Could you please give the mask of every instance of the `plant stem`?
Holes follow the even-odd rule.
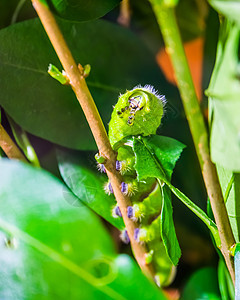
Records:
[[[179,198],[194,214],[200,218],[209,229],[210,230],[212,234],[216,244],[218,247],[221,246],[221,243],[218,231],[218,229],[215,223],[208,217],[204,211],[203,211],[196,205],[185,195],[179,190],[173,186],[170,182],[166,181],[165,182],[173,193],[175,194],[175,196]]]
[[[7,118],[9,123],[12,130],[13,135],[17,144],[19,147],[23,152],[28,160],[32,165],[36,167],[40,167],[40,163],[39,161],[36,153],[28,138],[28,136],[26,132],[17,124],[15,122],[7,113]]]
[[[230,254],[229,249],[236,243],[233,235],[218,178],[215,165],[211,162],[208,143],[208,135],[196,94],[189,68],[178,28],[174,11],[174,9],[163,4],[163,0],[150,0],[162,33],[166,48],[166,50],[171,60],[185,111],[195,146],[202,172],[203,177],[213,212],[216,223],[218,228],[221,241],[221,245],[220,249],[224,257],[233,282],[234,282],[234,264],[233,259]]]
[[[147,250],[144,245],[139,244],[134,238],[134,232],[136,225],[132,220],[127,217],[127,207],[131,205],[130,199],[122,194],[121,189],[121,185],[122,179],[120,175],[116,170],[115,166],[116,162],[116,154],[112,149],[105,129],[95,104],[90,93],[83,75],[76,64],[68,47],[58,26],[54,17],[44,1],[40,0],[32,0],[33,5],[57,54],[69,78],[73,90],[82,108],[93,135],[97,145],[100,154],[106,158],[106,163],[105,165],[108,177],[110,181],[119,207],[121,211],[126,228],[130,239],[133,252],[138,263],[144,273],[150,277],[154,277],[154,271],[151,264],[146,264],[145,259],[145,254]]]
[[[119,16],[117,20],[119,24],[125,27],[129,27],[131,19],[131,12],[129,0],[122,0],[120,4],[120,12]]]
[[[26,1],[27,0],[20,0],[16,7],[14,12],[12,16],[11,23],[12,24],[16,23],[19,13],[24,5]]]
[[[1,124],[0,125],[0,146],[8,157],[8,158],[13,159],[21,160],[22,161],[27,162],[26,158],[25,157],[8,134],[5,130]]]

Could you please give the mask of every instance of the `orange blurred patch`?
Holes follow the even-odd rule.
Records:
[[[163,293],[164,293],[168,300],[179,300],[180,298],[180,294],[179,290],[171,288],[165,288],[167,289],[163,289]]]
[[[185,42],[184,47],[185,51],[190,68],[190,69],[193,79],[194,84],[198,98],[199,99],[201,99],[202,95],[202,70],[203,54],[203,50],[204,42],[203,38],[198,38],[194,40],[186,43]],[[161,49],[158,53],[156,58],[159,65],[163,71],[167,79],[167,80],[176,85],[176,83],[172,66],[169,58],[165,50],[166,49]]]

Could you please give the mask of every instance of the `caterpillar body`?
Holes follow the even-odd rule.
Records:
[[[140,243],[145,243],[148,250],[146,254],[146,263],[152,263],[156,273],[155,280],[157,284],[162,286],[167,285],[172,281],[175,272],[175,268],[165,249],[162,239],[160,227],[161,219],[160,215],[162,206],[162,190],[164,187],[155,178],[149,177],[144,179],[144,181],[138,181],[137,174],[135,168],[135,157],[132,139],[135,136],[143,136],[155,135],[158,127],[160,126],[166,101],[164,96],[159,94],[152,86],[148,85],[143,87],[138,86],[120,96],[117,103],[114,108],[109,125],[109,138],[112,148],[118,152],[116,166],[116,170],[121,173],[123,180],[121,187],[122,192],[130,197],[132,205],[128,207],[128,217],[137,222],[137,227],[134,238]],[[117,204],[112,210],[113,217],[121,217],[121,212]],[[113,192],[109,181],[105,187],[105,191],[109,194]],[[129,241],[127,232],[123,231],[121,236],[125,243]]]
[[[152,134],[156,134],[157,129],[161,123],[162,115],[163,117],[164,106],[166,102],[164,95],[159,95],[153,87],[149,85],[145,85],[144,87],[138,86],[122,95],[120,95],[119,99],[113,111],[109,125],[109,136],[110,142],[114,150],[120,147],[120,144],[123,144],[123,139],[129,136],[133,136],[138,135],[147,136]]]

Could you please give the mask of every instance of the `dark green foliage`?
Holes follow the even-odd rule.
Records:
[[[27,131],[61,145],[77,149],[92,149],[96,147],[80,107],[70,87],[64,87],[48,75],[47,70],[50,62],[61,69],[58,59],[39,21],[33,20],[12,26],[0,32],[0,74],[1,78],[0,87],[2,95],[0,103],[13,119]],[[131,88],[139,83],[147,80],[153,83],[160,82],[161,74],[149,52],[138,38],[129,31],[106,21],[101,20],[84,23],[72,23],[59,20],[59,24],[75,59],[83,65],[89,63],[92,67],[90,76],[86,79],[104,121],[108,121],[112,108],[120,92],[125,92],[126,88]],[[138,44],[138,51],[135,50]]]
[[[200,299],[217,300],[221,300],[220,294],[219,292],[218,283],[216,279],[217,278],[217,274],[215,269],[210,267],[206,267],[197,271],[191,276],[186,285],[183,291],[182,295],[180,299],[183,300],[195,300]]]
[[[99,18],[103,16],[120,3],[120,0],[93,0],[89,1],[83,0],[46,0],[52,9],[54,13],[55,13],[62,18],[67,20],[78,21],[83,22],[81,21],[86,21]]]

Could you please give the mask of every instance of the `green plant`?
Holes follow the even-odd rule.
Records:
[[[186,0],[182,2],[153,0],[149,2],[123,1],[121,5],[121,23],[127,25],[130,19],[129,6],[133,9],[132,24],[142,30],[137,33],[105,20],[96,20],[111,11],[106,18],[116,19],[118,0],[88,2],[77,0],[73,3],[55,1],[31,0],[45,30],[38,19],[21,22],[0,31],[1,96],[0,101],[3,111],[0,134],[1,157],[17,158],[25,163],[11,161],[4,158],[0,160],[1,209],[0,226],[2,230],[2,256],[3,270],[0,291],[1,297],[8,299],[66,297],[86,299],[166,299],[161,289],[157,288],[153,280],[162,287],[172,282],[181,253],[173,220],[171,192],[185,204],[208,227],[220,257],[218,276],[220,291],[218,291],[216,270],[207,268],[194,274],[182,294],[182,299],[188,299],[189,290],[194,289],[194,299],[205,293],[212,299],[229,299],[233,297],[234,267],[238,269],[239,227],[238,206],[239,168],[237,158],[239,150],[238,93],[239,89],[238,62],[239,28],[238,19],[233,2],[209,1],[221,14],[220,32],[216,61],[209,88],[206,93],[209,97],[210,151],[208,144],[208,135],[184,52],[174,12],[176,8],[182,36],[186,41],[200,35],[197,19],[202,18],[201,12],[202,4],[197,9]],[[188,131],[184,121],[175,88],[167,82],[154,60],[154,53],[162,36],[170,56],[193,139],[211,206],[207,214],[176,187],[182,181],[186,183],[189,177],[182,171],[178,181],[171,183],[172,172],[184,146],[173,138],[158,135],[158,127],[162,121],[160,132],[175,137],[191,147],[190,136],[184,137]],[[146,277],[141,272],[131,257],[119,254],[115,249],[112,237],[92,210],[122,232],[124,242],[130,240],[134,256]],[[29,137],[29,133],[50,141],[48,146],[51,151],[54,143],[68,148],[57,147],[57,156],[52,151],[52,158],[42,155],[37,144],[38,139]],[[166,116],[170,113],[168,107],[180,112],[177,117],[162,122],[164,96],[159,96],[152,86],[137,86],[148,81],[165,95],[168,101]],[[15,22],[22,12],[32,11],[28,1],[19,1],[10,21]],[[93,162],[93,152],[99,151],[96,157],[100,171],[106,171],[108,178],[97,173],[95,163],[87,163],[88,159]],[[198,292],[195,282],[209,276],[214,285],[201,285]],[[141,18],[141,13],[149,11],[149,16],[155,15],[162,33],[161,37],[155,20],[146,16]],[[3,1],[1,5],[10,10],[17,2]],[[180,21],[187,20],[192,27],[189,33]],[[57,178],[56,164],[68,188]],[[119,92],[123,93],[115,106],[110,121],[110,114]],[[185,162],[192,164],[194,155],[189,153]],[[184,4],[195,18],[187,18]],[[137,26],[147,19],[150,26]],[[109,121],[109,139],[104,126]],[[238,292],[238,272],[236,272],[236,296]],[[13,133],[16,144],[6,132]],[[100,111],[101,118],[93,100],[92,94]],[[88,124],[94,137],[98,150],[91,136]],[[75,98],[74,92],[82,108],[83,114]],[[174,123],[174,135],[169,130]],[[64,69],[61,73],[59,59]],[[74,152],[66,148],[81,150]],[[212,28],[211,21],[207,28]],[[191,165],[190,172],[195,172]],[[226,92],[225,82],[229,88]],[[218,132],[222,133],[219,140]],[[27,160],[33,165],[26,164]]]

